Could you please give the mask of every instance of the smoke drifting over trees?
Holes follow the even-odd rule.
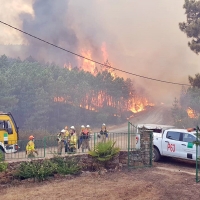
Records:
[[[8,112],[11,111],[16,117],[17,122],[21,128],[31,129],[45,129],[50,131],[54,131],[63,127],[67,124],[76,125],[85,124],[89,124],[93,126],[97,126],[105,122],[111,124],[116,124],[124,122],[135,112],[141,111],[149,106],[147,99],[136,91],[133,84],[130,79],[125,79],[118,77],[113,77],[111,73],[106,70],[97,73],[96,76],[88,72],[75,68],[71,69],[59,67],[53,64],[45,65],[35,61],[30,57],[29,59],[22,61],[18,59],[11,59],[4,55],[0,57],[0,83],[1,87],[0,94],[0,111]]]
[[[24,30],[58,45],[75,52],[80,53],[84,50],[90,50],[92,58],[101,62],[105,62],[101,49],[103,43],[105,42],[109,60],[113,66],[121,69],[159,79],[170,81],[188,83],[188,74],[193,75],[199,71],[199,58],[187,48],[187,39],[181,32],[178,26],[179,22],[184,21],[186,17],[183,8],[184,0],[158,0],[152,1],[146,0],[142,1],[138,0],[134,1],[130,0],[126,1],[112,0],[86,0],[88,1],[72,0],[53,1],[45,0],[34,0],[31,4],[24,0],[20,0],[20,5],[27,5],[18,10],[19,6],[12,6],[17,3],[13,1],[6,2],[1,0],[0,14],[6,12],[7,7],[13,7],[12,17],[8,14],[8,22]],[[19,44],[18,41],[29,46],[21,47],[17,47],[15,51],[13,46],[9,46],[9,50],[0,46],[0,54],[6,54],[10,56],[20,57],[23,59],[31,55],[37,59],[58,63],[62,65],[69,62],[76,67],[82,64],[80,60],[73,56],[21,34],[14,32],[9,36],[4,36],[8,40],[0,40],[1,44],[15,44]],[[162,101],[172,103],[172,97],[180,95],[180,87],[172,85],[162,84],[138,78],[134,78],[135,82],[143,86],[154,98],[158,102]],[[4,26],[0,25],[4,32],[9,33],[11,30]],[[13,37],[17,37],[16,41],[12,39]],[[7,18],[4,17],[5,23]],[[8,9],[7,13],[10,13]]]

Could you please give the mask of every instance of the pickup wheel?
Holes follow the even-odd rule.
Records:
[[[153,158],[154,162],[155,162],[159,161],[161,157],[160,153],[158,149],[154,147],[153,154]]]

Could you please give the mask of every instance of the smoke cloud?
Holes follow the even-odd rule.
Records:
[[[194,54],[189,48],[187,44],[188,40],[186,36],[179,30],[178,23],[186,20],[183,7],[184,0],[156,0],[152,1],[146,0],[128,0],[124,1],[118,0],[86,0],[88,1],[72,0],[53,1],[47,0],[36,0],[27,6],[26,0],[20,0],[22,6],[21,10],[14,6],[12,16],[2,17],[5,15],[0,12],[0,18],[6,22],[19,27],[32,34],[77,53],[81,53],[83,49],[92,51],[92,58],[102,62],[106,61],[102,53],[101,48],[104,43],[108,54],[108,59],[112,65],[114,67],[145,76],[168,81],[184,83],[188,84],[188,75],[194,76],[200,69],[199,63],[200,57]],[[22,51],[16,50],[14,55],[22,58],[31,55],[37,59],[58,63],[62,65],[69,62],[73,65],[80,65],[80,60],[74,56],[36,40],[27,36],[15,33],[10,30],[6,27],[0,25],[1,29],[8,31],[11,34],[6,36],[10,44],[30,44]],[[161,83],[117,73],[119,76],[130,77],[138,85],[144,87],[156,102],[163,102],[171,104],[174,97],[179,97],[181,87],[174,85]],[[13,5],[15,1],[9,1],[9,3],[0,0],[4,10],[5,11],[9,4]],[[5,49],[0,48],[0,54],[4,53]],[[20,43],[15,43],[17,37]],[[4,40],[0,39],[2,45]]]

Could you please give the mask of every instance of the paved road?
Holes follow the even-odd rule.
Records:
[[[135,125],[140,124],[158,124],[163,125],[161,124],[169,125],[173,125],[169,123],[172,123],[170,117],[170,108],[165,106],[159,106],[157,107],[153,107],[144,112],[138,113],[131,119],[130,120],[131,123]],[[128,127],[127,122],[119,127],[114,127],[109,130],[111,132],[119,133],[120,132],[128,132]]]

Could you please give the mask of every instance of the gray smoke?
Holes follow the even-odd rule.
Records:
[[[67,17],[68,7],[68,1],[64,0],[64,1],[41,0],[37,0],[33,3],[34,17],[28,14],[22,14],[21,17],[23,21],[23,30],[31,34],[49,42],[62,47],[70,50],[76,52],[78,45],[78,40],[75,32],[70,26],[70,21]],[[29,45],[27,54],[29,54],[35,58],[41,60],[56,62],[63,65],[66,62],[76,63],[74,57],[65,52],[35,39],[26,35],[25,36],[28,41]]]
[[[188,83],[188,75],[194,76],[194,74],[199,72],[200,68],[199,64],[200,56],[195,55],[188,47],[188,38],[179,29],[178,23],[186,20],[185,11],[183,8],[184,0],[133,0],[128,0],[124,1],[118,0],[58,0],[35,0],[32,5],[34,13],[34,17],[30,14],[21,14],[20,19],[22,20],[23,30],[69,50],[80,53],[82,48],[91,50],[93,59],[104,63],[101,51],[101,44],[105,42],[108,54],[108,59],[112,65],[114,67],[145,76],[163,80],[175,82]],[[75,66],[79,64],[79,60],[74,56],[53,47],[51,47],[27,36],[23,36],[28,40],[29,46],[23,51],[17,51],[12,55],[23,58],[27,56],[31,55],[37,59],[56,62],[62,66],[65,63],[71,62]],[[146,89],[155,101],[172,104],[174,96],[179,98],[181,87],[179,86],[161,83],[147,80],[127,75],[122,73],[118,73],[119,76],[130,77],[139,85]]]

